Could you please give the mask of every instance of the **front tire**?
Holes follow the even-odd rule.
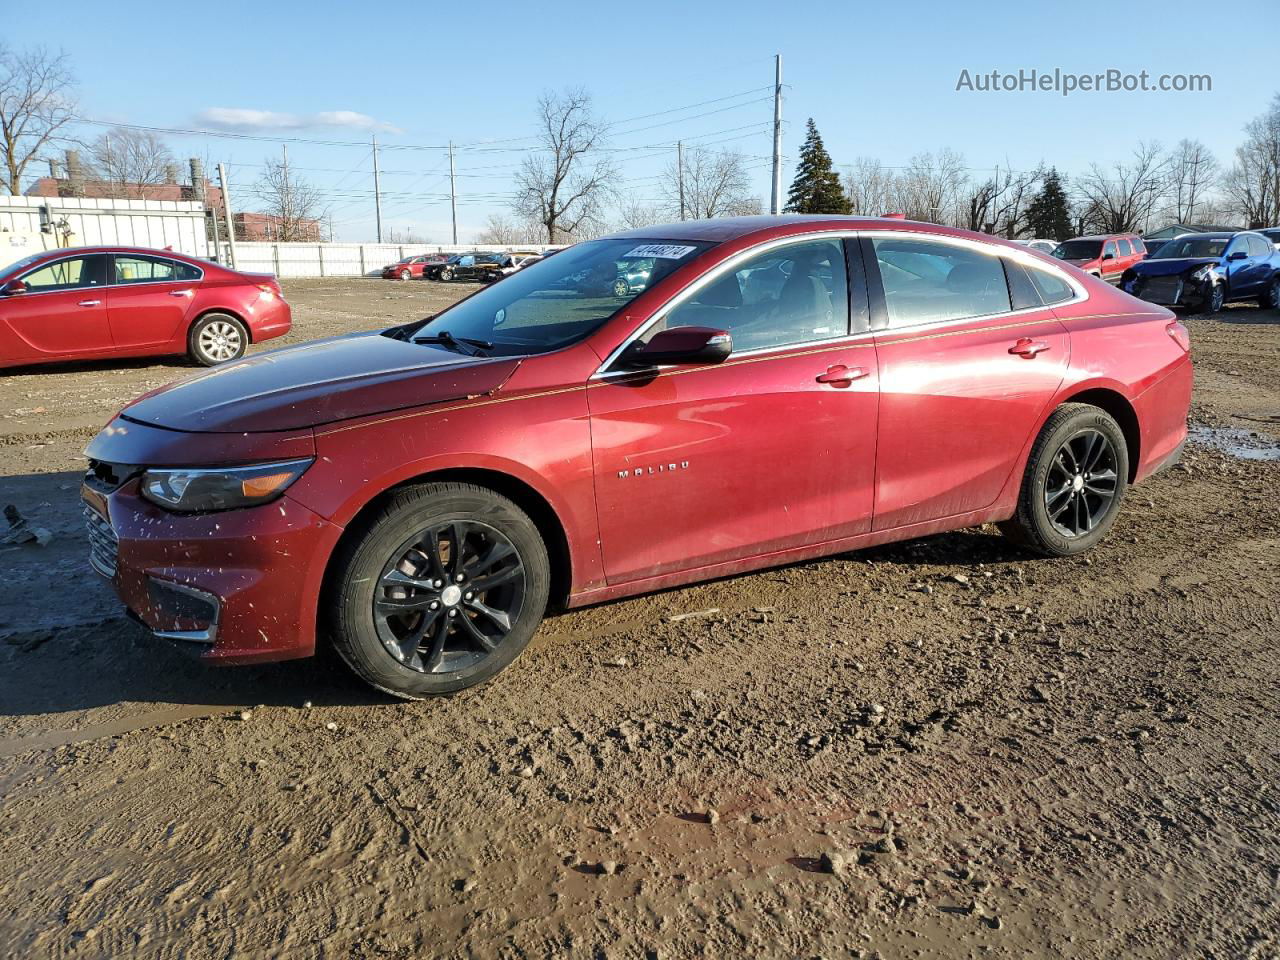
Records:
[[[400,272],[399,277],[402,281],[409,281],[412,277],[412,273],[409,269],[405,269]]]
[[[453,276],[453,271],[449,268],[442,268],[438,274],[438,278],[440,281],[447,282],[452,280]]]
[[[1204,311],[1211,314],[1219,313],[1223,308],[1225,304],[1225,290],[1223,284],[1216,283],[1211,286],[1204,299]]]
[[[1128,450],[1121,428],[1108,413],[1091,405],[1070,403],[1062,405],[1049,417],[1036,440],[1027,465],[1014,517],[999,526],[1002,532],[1017,543],[1043,555],[1059,557],[1075,555],[1090,549],[1108,533],[1115,521],[1128,484]]]
[[[406,700],[449,694],[486,682],[516,659],[528,644],[545,613],[550,586],[550,567],[546,548],[535,525],[513,501],[483,487],[459,483],[425,483],[399,490],[365,523],[340,554],[325,599],[332,641],[339,655],[355,673],[375,688]]]
[[[200,318],[191,328],[188,339],[188,354],[195,363],[204,366],[214,366],[244,357],[249,341],[249,334],[243,323],[235,317],[225,313],[210,313]]]

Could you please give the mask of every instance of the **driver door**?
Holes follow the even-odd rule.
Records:
[[[875,346],[866,331],[865,287],[860,259],[854,261],[852,284],[841,239],[797,240],[734,261],[698,281],[644,333],[685,325],[729,330],[735,352],[721,364],[644,370],[610,369],[591,381],[588,391],[599,520],[606,577],[615,584],[797,548],[870,530],[878,396]]]
[[[18,278],[27,286],[23,293],[0,297],[0,320],[8,326],[19,342],[21,355],[5,359],[39,359],[54,355],[74,356],[101,352],[114,346],[108,321],[104,285],[106,255],[89,254],[69,257],[39,266]]]

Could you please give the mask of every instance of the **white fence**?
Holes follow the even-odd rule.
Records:
[[[165,249],[231,264],[228,244],[209,241],[205,209],[201,202],[81,198],[0,196],[0,267],[42,250],[70,246],[119,245]],[[271,273],[287,278],[376,276],[384,266],[407,256],[429,253],[451,253],[475,250],[495,252],[548,249],[540,244],[486,245],[301,243],[236,242],[234,267],[245,271]]]
[[[547,248],[541,245],[355,244],[333,243],[281,243],[240,241],[236,243],[236,268],[244,271],[273,273],[282,278],[352,277],[378,275],[383,267],[406,257],[420,254],[465,252],[474,250],[496,252],[520,250],[540,251]],[[224,260],[227,251],[223,243]]]
[[[0,196],[0,258],[9,262],[40,250],[64,246],[101,245],[125,245],[163,249],[170,246],[175,251],[198,257],[212,257],[212,245],[207,239],[204,205],[194,201],[158,201],[115,199]]]

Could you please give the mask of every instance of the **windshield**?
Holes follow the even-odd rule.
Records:
[[[413,331],[412,338],[448,335],[457,340],[469,339],[492,345],[482,348],[488,356],[508,356],[547,352],[581,340],[658,282],[714,245],[708,242],[622,239],[609,239],[580,243],[522,269],[450,307]]]
[[[0,267],[0,276],[19,272],[35,262],[45,255],[45,253],[38,253],[8,264],[7,266]]]
[[[1199,235],[1184,235],[1165,242],[1150,258],[1156,259],[1216,258],[1221,257],[1230,239],[1229,237],[1214,237]]]
[[[1066,260],[1088,260],[1095,259],[1100,255],[1102,247],[1102,240],[1077,239],[1065,241],[1057,246],[1051,254],[1056,258]]]

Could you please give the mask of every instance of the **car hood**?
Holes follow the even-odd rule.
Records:
[[[1132,267],[1135,274],[1146,277],[1154,277],[1179,275],[1205,265],[1220,266],[1221,262],[1218,258],[1182,258],[1148,259],[1140,262]]]
[[[351,418],[487,394],[499,389],[519,364],[519,359],[463,356],[439,346],[410,343],[374,333],[357,333],[267,352],[218,367],[145,395],[121,411],[127,419],[169,429],[193,432],[257,432],[301,429]]]

